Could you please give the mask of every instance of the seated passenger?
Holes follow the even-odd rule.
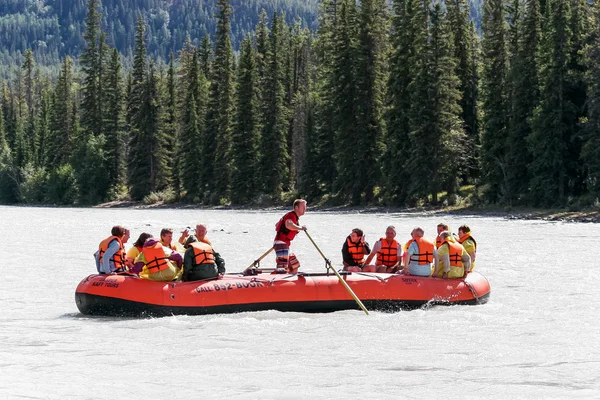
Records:
[[[365,262],[366,265],[370,265],[370,263],[376,254],[376,271],[384,273],[394,273],[401,269],[402,249],[399,243],[395,239],[396,231],[394,226],[388,226],[384,238],[380,238],[375,244],[370,254]]]
[[[101,274],[108,274],[117,271],[117,272],[125,270],[125,258],[124,243],[129,239],[129,230],[120,225],[112,227],[110,236],[101,242],[98,249],[94,254],[97,270]]]
[[[465,225],[463,225],[458,228],[458,234],[459,238],[458,242],[461,243],[471,258],[471,265],[470,270],[464,272],[471,272],[475,268],[476,250],[477,244],[475,240],[471,235],[471,231],[469,227]]]
[[[189,281],[202,280],[214,278],[221,279],[226,270],[225,263],[222,257],[214,249],[211,245],[197,240],[195,236],[191,234],[186,241],[186,250],[184,254],[184,269],[182,279],[184,281]]]
[[[444,278],[461,278],[465,275],[465,271],[470,270],[471,261],[470,257],[463,246],[455,241],[448,239],[452,237],[451,232],[445,231],[440,234],[442,241],[442,245],[437,251],[435,258],[435,265],[434,276]]]
[[[355,228],[347,238],[343,245],[342,251],[344,268],[345,271],[358,272],[375,272],[376,270],[375,266],[369,266],[364,264],[364,255],[371,253],[369,245],[365,240],[362,229]]]
[[[152,237],[152,235],[148,233],[142,233],[138,238],[131,248],[127,251],[127,255],[126,264],[131,273],[133,268],[135,259],[141,252],[144,244],[147,239]]]
[[[182,258],[180,254],[167,247],[163,246],[160,242],[153,238],[149,238],[145,242],[141,252],[136,258],[134,262],[134,267],[131,272],[136,273],[139,271],[140,278],[158,281],[171,281],[177,278],[182,264]]]
[[[172,239],[173,233],[173,229],[169,228],[163,228],[160,233],[160,243],[164,246],[171,249],[176,251],[175,243],[173,243]]]
[[[441,239],[440,234],[445,231],[450,231],[448,224],[440,223],[437,226],[437,234],[436,241],[435,246],[436,244],[436,249],[440,247],[441,246],[443,242]]]
[[[404,270],[405,274],[420,276],[430,276],[432,272],[432,267],[434,259],[435,250],[433,242],[424,238],[424,230],[419,227],[415,227],[411,233],[412,239],[405,244],[406,250],[404,254]]]

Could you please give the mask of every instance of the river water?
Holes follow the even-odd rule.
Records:
[[[78,313],[73,294],[80,280],[95,270],[92,254],[115,223],[132,229],[131,244],[143,230],[157,235],[162,227],[182,228],[200,222],[208,224],[210,239],[226,260],[228,271],[241,271],[270,246],[280,212],[263,211],[93,209],[0,207],[0,266],[3,277],[0,281],[0,399],[239,399],[476,399],[600,399],[600,325],[598,316],[600,225],[536,221],[508,220],[500,218],[414,215],[308,212],[301,220],[324,253],[337,265],[341,264],[341,245],[352,228],[361,227],[372,245],[390,223],[396,226],[399,240],[406,241],[413,226],[419,225],[432,235],[438,222],[446,222],[454,229],[466,222],[478,241],[477,269],[490,280],[492,291],[487,305],[441,307],[389,314],[373,312],[369,317],[358,311],[317,314],[269,312],[137,319],[86,317]],[[292,245],[305,271],[324,271],[324,262],[306,236],[300,233]],[[269,265],[275,262],[272,254],[264,262]]]

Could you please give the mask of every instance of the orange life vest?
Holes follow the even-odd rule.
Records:
[[[406,243],[406,247],[407,251],[412,243],[416,241],[418,248],[418,253],[410,255],[409,263],[411,261],[418,262],[419,265],[424,265],[431,264],[433,261],[434,246],[432,242],[421,237],[416,239],[412,239]]]
[[[398,244],[396,240],[392,240],[392,243],[386,246],[388,243],[386,238],[380,238],[381,245],[381,249],[377,252],[377,260],[376,265],[384,265],[388,267],[394,266],[398,261]]]
[[[146,262],[145,267],[151,275],[152,274],[167,269],[169,266],[168,262],[168,258],[165,254],[162,243],[158,242],[151,246],[147,247],[143,247],[142,251],[144,258]]]
[[[464,248],[460,243],[448,241],[447,240],[442,243],[442,245],[447,244],[449,247],[449,251],[450,267],[463,267],[462,256]]]
[[[194,242],[189,245],[193,248],[194,254],[193,261],[194,265],[207,264],[215,264],[215,260],[212,247],[210,245],[203,242]]]
[[[299,222],[299,218],[295,211],[292,211],[287,213],[279,220],[275,226],[276,231],[276,235],[275,240],[279,240],[284,242],[288,244],[294,239],[298,232],[299,231],[293,230],[289,230],[285,225],[286,220],[290,219],[297,225]]]
[[[113,240],[117,240],[119,245],[119,250],[114,253],[110,261],[113,261],[116,269],[124,268],[125,264],[126,256],[122,242],[120,237],[114,236],[110,236],[102,241],[99,245],[99,262],[102,263],[104,253],[107,251],[110,244]]]
[[[347,245],[349,254],[351,255],[355,264],[355,265],[359,265],[363,264],[364,260],[364,249],[363,245],[359,242],[360,243],[354,243],[352,242],[350,237],[347,237]]]
[[[467,234],[461,239],[459,239],[459,243],[461,244],[465,242],[466,240],[471,239],[475,245],[476,248],[477,246],[476,240],[472,237],[470,233],[468,234]]]

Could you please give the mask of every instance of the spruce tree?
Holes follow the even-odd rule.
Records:
[[[4,107],[0,104],[0,149],[4,148],[5,145],[7,145],[6,138],[5,130],[4,115],[3,111]]]
[[[229,194],[230,174],[230,163],[231,133],[234,113],[233,102],[234,82],[233,53],[230,36],[230,29],[231,7],[227,0],[218,0],[217,7],[219,11],[215,44],[215,57],[211,80],[211,101],[210,106],[211,112],[210,129],[214,134],[214,150],[206,153],[207,157],[213,157],[213,172],[211,185],[214,190],[214,197],[211,199],[213,203],[217,203],[223,199],[227,199]]]
[[[35,126],[36,120],[35,116],[37,111],[35,104],[34,93],[36,89],[35,78],[34,74],[35,64],[34,58],[31,49],[27,49],[23,56],[23,64],[21,68],[22,69],[25,95],[25,104],[27,111],[24,124],[24,144],[26,155],[24,162],[36,162],[38,149],[37,146],[38,140],[36,136],[37,131]]]
[[[540,80],[541,84],[540,102],[534,112],[532,120],[532,131],[528,141],[532,155],[532,161],[530,165],[532,198],[535,204],[545,206],[564,205],[569,194],[569,176],[568,172],[569,156],[569,142],[576,123],[577,108],[566,95],[570,86],[569,58],[572,47],[572,34],[569,23],[571,12],[570,3],[562,0],[550,0],[546,24],[543,32]]]
[[[178,158],[179,144],[177,113],[176,77],[174,56],[171,52],[167,73],[165,87],[162,92],[164,107],[164,122],[164,130],[167,140],[167,147],[169,154],[169,167],[172,172],[172,186],[178,197],[181,185],[180,180],[179,157]]]
[[[372,202],[374,195],[374,188],[379,182],[380,175],[379,164],[380,155],[383,151],[382,137],[385,131],[385,125],[383,117],[384,87],[385,69],[388,41],[387,35],[388,25],[387,4],[386,0],[362,0],[359,17],[357,84],[357,122],[359,145],[356,161],[362,171],[355,178],[351,198],[353,204],[357,204],[364,192],[366,202]]]
[[[484,64],[482,97],[483,101],[482,108],[483,112],[482,131],[481,163],[482,183],[487,184],[486,195],[489,201],[496,202],[504,198],[506,190],[506,170],[507,166],[506,153],[507,119],[509,112],[507,96],[507,75],[508,61],[506,35],[506,28],[504,2],[500,0],[491,0],[485,3],[482,25],[483,33],[483,56]]]
[[[115,48],[112,51],[110,62],[107,68],[105,87],[105,109],[106,111],[104,124],[105,136],[106,141],[104,150],[107,160],[106,174],[110,183],[113,196],[120,192],[120,186],[125,185],[125,169],[124,158],[125,154],[124,141],[124,102],[122,70],[119,53]]]
[[[410,177],[405,168],[406,162],[410,154],[410,143],[409,139],[410,125],[411,94],[408,87],[415,76],[415,51],[414,46],[416,27],[411,26],[414,22],[414,12],[413,7],[415,3],[411,0],[394,0],[392,4],[393,13],[391,21],[392,25],[390,41],[392,48],[390,60],[390,71],[388,83],[386,123],[387,121],[387,130],[386,140],[387,147],[386,152],[382,161],[384,174],[383,179],[386,199],[396,205],[404,205],[407,199],[407,188]]]
[[[73,78],[72,61],[71,57],[65,57],[63,61],[61,69],[59,73],[52,98],[51,135],[49,139],[47,155],[50,169],[55,169],[61,166],[69,163],[73,149],[73,142],[76,129],[74,125],[75,117],[72,88],[74,77]]]
[[[591,195],[593,200],[597,201],[600,197],[600,6],[598,2],[594,2],[592,6],[591,27],[592,29],[589,42],[584,50],[585,60],[587,70],[585,76],[585,80],[588,86],[588,93],[587,120],[584,126],[584,142],[582,150],[582,159],[588,174],[587,183],[587,187]]]
[[[264,86],[262,110],[263,121],[262,126],[260,172],[260,181],[262,185],[262,190],[275,201],[280,200],[283,189],[283,184],[289,180],[289,169],[288,164],[289,158],[287,142],[287,123],[288,111],[285,106],[284,72],[283,48],[284,44],[283,31],[283,19],[274,14],[270,37],[270,44],[267,56],[267,66]]]
[[[251,202],[256,192],[256,178],[258,170],[258,146],[260,130],[258,108],[258,76],[257,57],[250,37],[248,35],[242,43],[238,71],[236,103],[236,117],[232,137],[232,162],[231,197],[233,203],[244,204]]]
[[[200,45],[198,49],[198,57],[200,68],[205,77],[208,77],[210,74],[211,61],[212,53],[212,45],[210,35],[205,34],[202,39]]]
[[[99,86],[100,87],[102,81],[102,77],[100,73],[101,67],[101,43],[100,39],[101,33],[101,16],[99,10],[101,6],[101,0],[89,0],[87,15],[85,21],[86,28],[83,35],[86,45],[80,57],[81,70],[83,74],[82,89],[81,116],[81,124],[83,129],[86,134],[90,134],[97,135],[101,133],[102,115],[99,108],[101,103]]]
[[[136,200],[140,200],[150,192],[151,182],[151,154],[150,139],[146,135],[145,116],[142,106],[147,99],[147,66],[145,36],[145,24],[140,15],[136,28],[136,45],[131,79],[130,92],[128,97],[127,116],[129,124],[128,180],[131,197]]]
[[[510,79],[512,92],[510,124],[508,133],[507,150],[507,189],[506,200],[510,203],[517,201],[527,194],[529,179],[527,168],[531,160],[531,155],[528,149],[526,140],[531,133],[530,121],[534,110],[539,100],[539,88],[538,69],[539,49],[541,37],[541,15],[539,7],[539,0],[527,0],[522,21],[519,22],[521,31],[516,50],[510,70]]]

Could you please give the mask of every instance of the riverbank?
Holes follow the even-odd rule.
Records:
[[[538,220],[571,222],[600,223],[600,208],[572,211],[561,209],[539,209],[520,207],[481,206],[457,207],[445,207],[435,208],[431,207],[417,208],[407,208],[372,206],[336,206],[310,205],[310,210],[346,213],[408,213],[434,215],[456,215],[497,217],[509,219]],[[149,208],[168,209],[207,209],[230,210],[284,210],[289,207],[277,206],[269,207],[247,206],[211,206],[183,203],[157,203],[148,205],[141,202],[127,201],[114,201],[93,206],[96,208],[136,208],[145,209]]]

